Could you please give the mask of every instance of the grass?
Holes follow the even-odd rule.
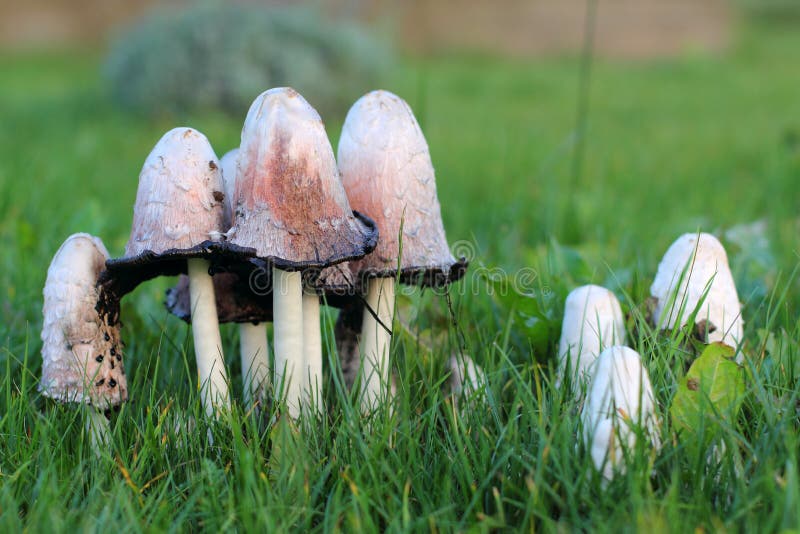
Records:
[[[798,355],[797,207],[800,203],[800,72],[796,68],[800,39],[791,28],[746,28],[730,52],[719,56],[690,53],[677,59],[648,62],[599,61],[593,66],[583,175],[570,187],[579,60],[564,58],[529,62],[453,56],[410,61],[387,85],[417,109],[431,148],[448,238],[473,257],[470,275],[450,291],[455,327],[445,298],[429,293],[403,296],[392,350],[399,391],[395,412],[362,422],[333,371],[326,377],[328,414],[295,427],[239,408],[218,423],[203,419],[198,400],[190,330],[162,309],[167,279],[146,284],[127,299],[122,310],[131,401],[112,419],[113,439],[98,459],[89,447],[83,410],[56,405],[36,392],[40,366],[41,290],[50,258],[67,235],[81,230],[101,236],[113,254],[120,254],[127,240],[138,173],[146,154],[163,132],[176,125],[192,125],[207,134],[220,155],[237,144],[241,120],[213,114],[144,118],[119,112],[108,99],[97,74],[98,55],[77,51],[0,55],[0,318],[0,524],[1,531],[152,530],[298,530],[485,531],[498,529],[686,531],[690,529],[780,531],[800,528],[800,365]],[[658,336],[647,325],[640,310],[660,256],[679,234],[702,229],[722,236],[745,309],[748,382],[742,413],[725,431],[730,453],[711,467],[681,442],[667,412],[685,368],[679,333]],[[554,364],[564,298],[571,287],[593,281],[616,291],[629,318],[630,344],[642,354],[655,388],[665,447],[658,455],[635,450],[629,469],[604,491],[577,439],[579,403],[554,385]],[[485,368],[489,382],[482,398],[457,406],[443,391],[445,360],[461,347]],[[236,329],[226,324],[223,334],[228,355],[236,354]],[[232,391],[242,391],[237,358],[229,357]],[[333,312],[326,312],[324,341],[331,356]],[[334,143],[343,117],[326,120]],[[755,221],[765,221],[763,237],[746,231]],[[183,432],[188,416],[196,419],[197,428]]]

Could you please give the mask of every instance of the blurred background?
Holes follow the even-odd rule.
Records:
[[[87,0],[7,0],[0,5],[0,331],[0,343],[18,355],[38,336],[41,290],[50,258],[68,235],[82,230],[101,236],[113,256],[121,254],[128,235],[139,170],[150,149],[166,130],[183,124],[204,131],[220,156],[236,145],[248,104],[262,91],[272,86],[293,85],[322,113],[334,148],[348,107],[363,93],[380,86],[407,99],[426,133],[437,174],[440,201],[450,241],[470,242],[474,266],[537,269],[545,318],[556,328],[564,292],[576,283],[604,283],[635,300],[643,298],[660,256],[679,234],[700,229],[718,234],[728,247],[741,296],[753,315],[780,284],[788,284],[787,300],[793,307],[800,293],[791,274],[796,266],[800,165],[800,2],[789,0],[322,0],[310,3]],[[170,322],[161,305],[164,282],[145,285],[131,300],[126,324]]]

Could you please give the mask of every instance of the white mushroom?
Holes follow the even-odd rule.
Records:
[[[390,384],[390,364],[389,353],[397,282],[412,285],[442,287],[461,277],[466,269],[466,260],[457,261],[450,252],[446,239],[436,188],[435,175],[427,143],[421,129],[408,104],[399,97],[387,91],[373,91],[360,98],[349,110],[343,128],[338,148],[338,161],[347,195],[353,208],[374,218],[381,236],[374,252],[363,259],[349,264],[359,279],[367,281],[363,319],[360,334],[362,384],[361,399],[363,409],[368,412],[388,396]]]
[[[155,146],[146,160],[140,175],[131,234],[125,250],[125,257],[108,261],[108,270],[117,285],[124,285],[123,293],[149,278],[161,275],[175,275],[186,271],[189,279],[193,336],[203,405],[209,415],[229,406],[228,386],[222,350],[212,278],[210,274],[210,259],[216,254],[209,245],[223,233],[223,185],[217,157],[205,136],[192,128],[176,128],[166,133]]]
[[[740,303],[724,247],[714,236],[706,233],[683,235],[672,244],[662,259],[650,291],[656,302],[654,317],[655,325],[662,329],[671,329],[676,325],[685,326],[696,311],[694,322],[701,327],[701,334],[706,336],[705,343],[722,342],[737,349],[743,340],[743,323]],[[741,351],[736,360],[741,361]]]
[[[615,346],[603,350],[593,365],[591,371],[591,381],[581,415],[584,439],[595,466],[607,481],[612,479],[615,473],[625,471],[625,453],[633,453],[636,444],[637,430],[644,432],[656,450],[660,449],[660,443],[653,390],[646,370],[643,366],[639,354],[629,347]]]
[[[127,400],[128,393],[122,358],[117,302],[106,300],[98,283],[99,275],[105,268],[108,252],[100,239],[84,233],[69,236],[56,253],[48,270],[44,291],[42,342],[42,378],[38,389],[45,395],[60,401],[91,405],[89,428],[95,450],[99,450],[99,445],[107,441],[108,421],[101,413]]]
[[[612,346],[625,344],[625,325],[620,305],[614,293],[605,288],[594,285],[585,285],[572,290],[566,298],[562,331],[559,344],[559,383],[569,376],[575,392],[579,394],[588,381],[590,367],[603,349]]]

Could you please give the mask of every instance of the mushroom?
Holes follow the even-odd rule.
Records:
[[[219,239],[223,230],[223,183],[217,157],[205,136],[192,128],[176,128],[166,133],[155,146],[146,160],[140,175],[131,234],[124,257],[107,261],[108,284],[118,296],[123,295],[145,280],[161,275],[176,275],[188,271],[191,304],[192,329],[203,405],[209,416],[229,405],[227,377],[224,364],[212,278],[210,274],[211,259],[223,253],[211,239]]]
[[[275,388],[285,393],[290,416],[298,417],[302,406],[309,406],[314,395],[316,409],[320,408],[321,354],[319,343],[319,297],[313,292],[304,294],[302,275],[304,271],[317,272],[326,267],[363,256],[373,249],[377,240],[375,224],[365,216],[351,210],[336,165],[334,156],[319,114],[292,88],[276,88],[262,93],[251,105],[243,127],[233,199],[233,228],[227,233],[229,245],[254,249],[266,273],[271,275],[274,325]]]
[[[103,271],[109,255],[101,239],[85,233],[77,233],[68,237],[55,254],[48,269],[44,290],[42,342],[42,377],[38,388],[44,395],[60,401],[90,405],[90,430],[95,450],[108,439],[108,419],[101,413],[117,407],[129,397],[122,358],[118,303],[98,286],[99,275]]]
[[[385,91],[373,91],[359,99],[347,113],[338,148],[338,161],[347,195],[353,208],[374,217],[381,237],[374,252],[350,266],[360,280],[366,280],[365,300],[360,342],[362,349],[362,405],[368,409],[375,406],[378,400],[386,396],[386,387],[389,383],[389,349],[394,309],[395,283],[441,287],[460,278],[466,270],[467,261],[454,259],[448,248],[436,191],[435,175],[426,140],[409,106],[400,97]]]
[[[580,393],[588,380],[590,367],[604,348],[625,343],[625,325],[619,302],[613,292],[597,285],[586,285],[573,289],[567,296],[559,348],[559,383],[568,376],[576,394]]]
[[[596,469],[601,472],[606,481],[611,480],[615,473],[625,471],[625,453],[634,451],[637,435],[637,429],[644,432],[656,450],[660,450],[660,443],[653,391],[647,372],[642,364],[640,355],[632,349],[622,346],[613,346],[603,350],[592,366],[592,376],[586,399],[581,413],[584,441],[589,450]]]
[[[650,291],[656,302],[654,320],[657,327],[670,330],[677,324],[682,327],[693,319],[698,333],[705,343],[721,342],[737,349],[743,340],[743,323],[740,303],[724,247],[713,235],[706,233],[687,233],[678,238],[668,249],[660,263]],[[737,355],[737,361],[741,362],[742,356],[741,351]]]

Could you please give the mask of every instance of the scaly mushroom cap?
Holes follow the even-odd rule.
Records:
[[[60,247],[49,266],[44,291],[42,342],[42,378],[38,389],[45,395],[63,402],[77,402],[91,404],[102,410],[127,400],[128,392],[122,357],[117,309],[104,309],[106,302],[98,285],[98,278],[108,258],[108,252],[100,239],[84,233],[71,235]]]
[[[263,279],[258,278],[259,271],[254,270],[248,280],[235,273],[221,272],[213,276],[214,290],[219,323],[230,323],[267,322],[272,320],[272,290],[265,273]],[[191,324],[191,311],[189,281],[188,276],[181,275],[176,285],[167,290],[165,305],[169,312],[186,322]]]
[[[366,255],[374,248],[377,237],[375,225],[370,219],[352,211],[340,179],[332,149],[319,115],[297,92],[289,88],[276,88],[262,93],[250,107],[242,132],[233,202],[234,225],[228,234],[228,243],[256,250],[258,257],[284,270],[297,270],[313,267],[320,268]]]
[[[204,135],[191,128],[176,128],[166,133],[155,146],[146,160],[140,175],[131,234],[124,257],[107,262],[108,272],[101,281],[121,297],[142,282],[160,275],[175,275],[186,272],[186,259],[193,257],[207,257],[233,255],[232,251],[220,251],[221,246],[211,241],[224,233],[223,210],[224,191],[220,165],[212,148]],[[238,251],[234,258],[238,259],[242,251]]]
[[[594,285],[585,285],[572,290],[567,297],[566,301],[559,348],[560,370],[561,376],[568,372],[577,387],[588,378],[590,366],[605,347],[625,344],[625,325],[619,302],[614,294],[606,288]]]
[[[623,447],[633,453],[637,433],[635,425],[643,429],[657,451],[660,447],[660,443],[653,390],[646,370],[642,364],[640,355],[631,348],[620,346],[614,346],[603,350],[592,367],[592,379],[581,415],[584,437],[597,470],[602,470],[604,478],[611,479],[616,471],[624,471],[624,456]]]
[[[701,301],[703,302],[695,317],[695,323],[704,325],[703,332],[708,334],[708,342],[722,342],[735,348],[743,339],[743,321],[741,315],[741,307],[724,247],[714,236],[706,233],[694,234],[684,234],[671,245],[659,265],[656,276],[650,290],[656,301],[654,316],[655,324],[665,329],[672,328],[677,323],[684,327]]]
[[[385,91],[373,91],[359,99],[348,112],[338,147],[338,160],[346,192],[353,208],[374,218],[378,227],[380,238],[374,253],[353,264],[353,270],[364,276],[384,277],[399,276],[404,283],[428,285],[444,285],[462,277],[468,263],[463,259],[456,261],[449,250],[442,221],[440,205],[437,196],[434,170],[425,138],[409,106],[400,97]],[[402,223],[402,254],[398,272],[398,258],[401,254],[400,232]]]

